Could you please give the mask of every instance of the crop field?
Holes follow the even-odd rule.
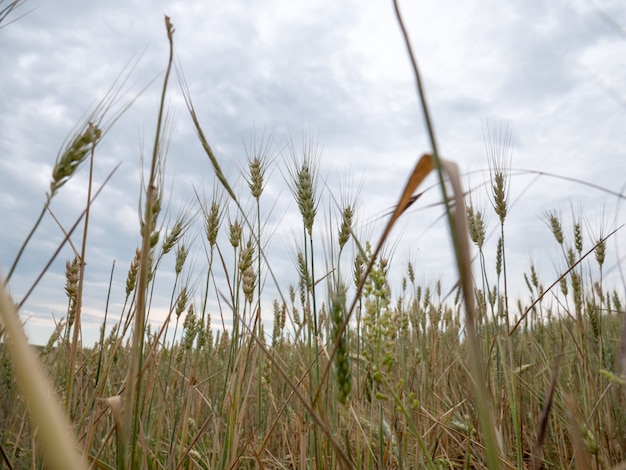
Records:
[[[134,257],[117,264],[128,267],[124,299],[104,299],[121,309],[107,312],[96,344],[81,344],[81,326],[90,206],[98,189],[90,180],[83,214],[67,232],[65,284],[57,287],[67,295],[67,313],[45,345],[36,350],[28,345],[19,313],[22,301],[9,295],[12,278],[50,206],[77,172],[98,157],[99,144],[115,121],[106,98],[66,142],[55,162],[39,216],[24,231],[24,241],[12,264],[0,266],[0,467],[12,469],[347,469],[503,469],[626,468],[626,355],[623,289],[604,280],[605,265],[615,263],[608,245],[617,229],[589,230],[584,214],[573,213],[571,221],[558,210],[539,214],[564,267],[557,278],[543,279],[532,264],[524,275],[524,296],[514,295],[507,267],[511,172],[508,132],[489,134],[486,144],[489,173],[486,203],[478,203],[478,193],[467,189],[459,165],[440,156],[430,127],[432,147],[417,158],[412,173],[395,188],[398,198],[379,233],[365,235],[358,230],[361,202],[339,187],[340,198],[329,197],[320,174],[316,143],[305,135],[303,145],[285,144],[279,160],[270,144],[250,149],[237,178],[225,175],[180,69],[176,69],[174,21],[164,17],[169,51],[151,148],[146,151],[138,232],[142,235]],[[412,215],[428,175],[437,177],[442,217],[450,238],[440,242],[453,246],[454,288],[446,292],[441,281],[421,284],[417,265],[400,257],[391,258],[392,228]],[[166,105],[169,89],[179,84],[195,135],[215,174],[213,197],[196,197],[197,206],[174,214],[167,210],[168,188],[165,184],[168,122]],[[278,166],[286,179],[286,193],[298,210],[298,235],[292,257],[294,278],[285,282],[274,274],[280,253],[266,249],[271,236],[263,218],[273,204],[265,192],[268,177]],[[171,300],[165,322],[150,322],[156,282]],[[426,123],[430,125],[425,98],[420,90]],[[174,275],[161,275],[170,260]],[[243,190],[235,189],[234,179],[244,180]]]

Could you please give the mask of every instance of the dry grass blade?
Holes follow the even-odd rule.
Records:
[[[55,394],[50,384],[46,381],[33,350],[29,347],[27,340],[19,320],[19,316],[14,304],[4,288],[0,288],[0,318],[8,336],[7,344],[15,366],[15,373],[25,398],[34,427],[39,429],[38,434],[51,468],[61,470],[86,469],[86,463],[76,449],[70,426],[54,398]]]
[[[378,242],[367,269],[362,279],[366,279],[376,259],[396,222],[409,206],[413,204],[416,199],[414,195],[417,189],[427,176],[434,169],[433,158],[430,154],[424,154],[419,160],[414,169],[401,195],[397,205],[388,222]],[[348,315],[348,320],[357,300],[361,293],[361,289],[359,289]],[[339,334],[343,334],[342,330]]]
[[[383,234],[381,238],[381,242],[384,243],[391,229],[402,213],[415,202],[420,195],[415,195],[415,191],[434,168],[433,157],[428,154],[424,154],[419,160],[410,177],[401,196],[396,208],[392,214]]]

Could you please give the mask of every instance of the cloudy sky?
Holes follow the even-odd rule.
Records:
[[[188,85],[201,125],[238,194],[247,198],[245,182],[240,175],[248,152],[265,139],[273,162],[263,202],[269,254],[283,289],[296,279],[294,260],[300,238],[297,210],[285,181],[289,143],[299,150],[304,140],[318,142],[320,209],[316,227],[321,239],[336,200],[349,200],[358,195],[357,232],[365,239],[376,239],[387,210],[393,206],[418,156],[429,150],[411,71],[391,1],[170,1],[121,0],[102,2],[28,0],[11,18],[26,15],[0,29],[0,269],[4,276],[42,208],[54,161],[64,142],[121,74],[129,77],[119,93],[118,107],[137,99],[113,126],[95,155],[94,182],[99,185],[119,162],[121,166],[92,208],[87,265],[83,324],[85,342],[93,342],[103,318],[112,263],[116,261],[109,308],[113,320],[121,313],[126,273],[139,241],[137,209],[142,171],[141,156],[151,152],[162,80],[168,53],[163,16],[169,15],[174,26],[176,59]],[[528,296],[521,275],[534,262],[548,286],[564,264],[542,216],[548,211],[560,212],[569,235],[573,211],[584,223],[586,248],[601,231],[608,232],[626,221],[621,198],[581,183],[585,181],[622,194],[626,181],[626,9],[620,0],[439,1],[435,2],[402,2],[401,7],[423,77],[441,153],[460,165],[476,204],[488,212],[490,234],[497,227],[483,183],[488,179],[485,131],[496,137],[502,129],[511,131],[510,214],[505,226],[511,282],[517,295]],[[429,178],[424,187],[429,189],[393,233],[393,244],[389,248],[396,285],[410,259],[421,282],[428,286],[441,277],[445,290],[455,283],[449,246],[434,179]],[[171,128],[164,190],[171,221],[181,211],[199,212],[193,189],[210,201],[216,181],[198,142],[182,96],[178,79],[174,74],[167,99]],[[54,323],[65,313],[64,266],[73,253],[66,247],[22,310],[31,342],[44,343]],[[59,227],[47,216],[28,248],[11,282],[11,293],[19,301],[63,237]],[[85,206],[87,166],[56,197],[51,208],[65,227],[71,226]],[[619,288],[619,259],[624,256],[625,237],[621,230],[610,243],[605,278]],[[163,263],[163,291],[156,290],[153,320],[162,319],[172,291],[172,259]],[[200,227],[193,227],[186,238],[195,248],[193,268],[201,271],[206,263]],[[486,250],[491,261],[497,236],[493,233]],[[190,267],[191,283],[200,280]]]

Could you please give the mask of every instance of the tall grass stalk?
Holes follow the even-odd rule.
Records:
[[[252,147],[253,156],[248,151],[248,176],[247,181],[250,192],[255,201],[256,215],[256,232],[255,236],[256,246],[256,292],[257,296],[256,303],[254,310],[254,327],[257,337],[261,337],[262,333],[262,313],[261,306],[262,282],[262,258],[261,254],[264,249],[261,242],[261,206],[260,201],[266,182],[265,176],[268,166],[269,150],[270,140],[266,143],[262,140],[258,146],[255,141]],[[263,376],[262,371],[264,367],[264,356],[258,353],[257,371],[258,369],[257,388],[257,424],[259,436],[265,430],[265,420],[263,414]],[[274,321],[280,325],[280,317]]]
[[[92,192],[94,155],[96,142],[92,142],[89,149],[90,158],[89,161],[89,172],[87,198],[84,221],[84,227],[82,236],[81,251],[78,260],[78,269],[79,273],[76,291],[74,299],[74,317],[73,335],[70,350],[70,358],[67,379],[67,386],[65,408],[66,413],[68,413],[72,405],[74,377],[77,353],[79,346],[79,338],[81,334],[81,318],[85,268],[86,263],[85,258],[86,254],[88,229],[89,225],[90,203]]]
[[[484,385],[483,362],[475,329],[474,300],[472,296],[473,287],[469,251],[469,245],[467,238],[465,211],[460,210],[464,207],[463,192],[460,187],[460,181],[452,176],[458,176],[456,167],[448,164],[448,175],[455,190],[456,211],[452,210],[446,189],[443,169],[444,165],[439,156],[434,131],[427,104],[417,64],[406,29],[403,23],[397,0],[394,0],[395,12],[402,31],[414,71],[418,91],[426,125],[431,143],[433,164],[436,168],[444,202],[458,269],[460,277],[466,312],[466,329],[471,350],[471,362],[473,378],[476,388],[476,398],[479,406],[481,422],[486,434],[489,468],[494,469],[498,467],[498,453],[496,435],[491,408],[487,399],[487,391]]]
[[[159,191],[156,185],[159,160],[162,156],[161,140],[167,87],[173,59],[173,36],[174,30],[169,17],[165,16],[165,22],[169,44],[169,58],[162,90],[149,176],[146,186],[145,203],[141,232],[142,244],[138,270],[138,279],[136,287],[137,298],[134,321],[134,329],[130,363],[123,402],[124,410],[124,421],[120,439],[121,445],[118,460],[119,468],[123,469],[136,466],[136,456],[139,433],[141,386],[146,309],[149,269],[149,257],[158,236],[155,231],[156,219],[160,208]]]

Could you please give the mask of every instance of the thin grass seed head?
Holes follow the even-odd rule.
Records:
[[[264,188],[264,179],[266,168],[266,164],[261,159],[258,155],[248,162],[249,171],[250,175],[249,176],[248,185],[252,195],[257,201],[259,200]]]
[[[502,225],[503,224],[507,214],[508,206],[508,195],[506,181],[507,176],[502,171],[497,171],[494,175],[494,180],[492,186],[494,205],[494,209]]]
[[[451,330],[454,326],[454,324],[452,314],[453,313],[451,308],[448,305],[444,306],[443,315],[443,326],[445,331],[451,331]]]
[[[160,231],[156,229],[158,217],[161,211],[163,194],[159,187],[152,185],[150,190],[146,190],[146,197],[150,197],[151,200],[150,205],[150,225],[148,225],[144,215],[142,218],[140,226],[140,231],[142,238],[146,235],[150,238],[150,249],[154,248],[157,244],[160,236]],[[150,233],[145,235],[145,233],[148,227],[150,227]]]
[[[342,220],[340,226],[338,235],[338,239],[340,250],[343,250],[345,244],[349,241],[351,234],[353,222],[353,211],[352,207],[348,205],[344,209],[342,213]]]
[[[286,325],[287,310],[287,306],[284,302],[282,303],[280,321],[280,325],[281,335],[284,330]]]
[[[242,289],[247,300],[250,304],[252,302],[256,280],[256,272],[252,266],[254,259],[254,255],[255,247],[252,239],[249,238],[244,249],[240,250],[238,267],[242,282]]]
[[[187,258],[189,251],[189,247],[183,242],[178,244],[176,252],[175,272],[177,276],[181,273]]]
[[[413,266],[411,262],[409,261],[407,264],[407,274],[408,278],[412,285],[416,284],[415,283],[415,275]]]
[[[624,310],[623,311],[621,300],[619,295],[617,291],[615,290],[614,290],[612,295],[613,305],[616,313],[621,314]]]
[[[213,201],[209,211],[206,215],[205,222],[205,233],[207,240],[212,248],[216,245],[219,229],[221,222],[221,212],[219,204],[215,201]]]
[[[229,239],[231,246],[236,249],[240,245],[242,236],[242,225],[238,220],[234,220],[236,221],[229,224]]]
[[[239,259],[238,268],[241,275],[245,271],[252,266],[254,258],[255,247],[252,239],[248,239],[244,248],[240,251],[239,255]]]
[[[292,312],[293,320],[296,326],[301,327],[301,322],[299,312],[296,306],[296,288],[292,283],[289,287],[289,296],[291,308]]]
[[[131,263],[127,277],[126,284],[126,297],[128,298],[135,288],[139,266],[141,254],[141,250],[137,247],[135,257]]]
[[[299,277],[301,286],[304,286],[307,292],[310,290],[311,285],[312,285],[308,268],[304,255],[302,251],[298,251],[297,257],[297,261]]]
[[[214,338],[213,337],[213,332],[211,326],[211,316],[209,312],[206,312],[205,317],[205,324],[201,326],[201,320],[198,321],[199,325],[199,333],[197,342],[197,346],[200,350],[204,350],[209,353],[212,351]]]
[[[156,233],[156,240],[151,240],[151,248],[155,247],[158,240],[159,232],[156,228],[158,219],[162,208],[163,192],[159,185],[153,192],[153,200],[151,209],[151,213],[153,222],[153,238]]]
[[[561,225],[560,219],[557,213],[552,211],[546,213],[545,217],[549,227],[558,244],[562,246],[564,242],[564,237]]]
[[[306,229],[310,236],[312,236],[312,229],[317,210],[314,197],[313,180],[308,166],[305,162],[298,172],[297,191],[297,201],[303,220]]]
[[[243,271],[242,276],[242,290],[244,294],[246,301],[251,304],[253,302],[255,290],[256,282],[256,273],[255,269],[251,266],[249,266]]]
[[[72,327],[74,323],[77,307],[77,296],[80,272],[80,263],[77,256],[75,257],[72,262],[66,262],[66,281],[65,292],[69,299],[68,312],[68,328]]]
[[[154,268],[154,250],[150,250],[148,256],[148,274],[147,281],[148,283],[152,282],[153,278],[156,273]]]
[[[489,304],[493,309],[497,300],[497,288],[494,284],[492,291],[488,289],[488,298]]]
[[[460,302],[462,290],[460,286],[458,287],[457,287],[454,299],[454,305],[456,306],[460,305]]]
[[[396,309],[396,314],[398,317],[398,322],[397,327],[399,331],[403,334],[407,333],[409,329],[409,324],[410,322],[408,313],[403,309]]]
[[[346,288],[341,282],[331,296],[331,307],[332,339],[333,343],[337,344],[337,351],[334,359],[337,379],[337,398],[339,402],[345,405],[349,394],[351,390],[352,379],[348,345],[345,330],[342,335],[338,335],[345,321],[346,311],[345,303],[346,299]]]
[[[533,295],[534,291],[530,279],[527,274],[528,273],[523,273],[523,277],[525,281],[527,287],[531,295]]]
[[[582,435],[584,440],[585,446],[588,452],[595,456],[598,456],[600,449],[599,445],[595,436],[592,431],[587,424],[581,422],[580,426]]]
[[[359,286],[362,281],[365,271],[365,263],[363,258],[360,252],[356,256],[354,261],[353,272],[353,279],[355,286]]]
[[[52,172],[52,179],[50,185],[50,193],[48,196],[50,200],[56,193],[73,175],[82,163],[86,161],[87,156],[101,138],[103,133],[101,129],[91,122],[89,122],[84,130],[76,136],[58,158]]]
[[[476,292],[476,303],[478,307],[478,311],[479,310],[483,312],[486,306],[486,301],[484,291],[481,289],[477,289]],[[426,306],[425,309],[426,311]]]
[[[531,264],[530,268],[531,276],[531,282],[533,286],[537,289],[539,288],[539,284],[538,275],[535,267],[534,264]]]
[[[179,318],[186,308],[188,303],[188,295],[187,286],[183,286],[183,287],[178,298],[175,311],[177,318]]]
[[[279,342],[280,338],[280,305],[277,299],[274,299],[273,304],[273,311],[274,315],[272,335],[272,348],[276,348]]]
[[[498,240],[497,244],[496,257],[496,267],[495,265],[497,277],[500,278],[500,277],[502,273],[503,262],[504,252],[503,253],[504,248],[503,241],[502,237],[499,237]]]
[[[56,325],[54,330],[44,348],[42,352],[42,356],[47,356],[52,350],[54,346],[61,337],[61,332],[66,324],[65,319],[61,319]]]
[[[205,326],[202,323],[200,319],[197,319],[197,328],[196,343],[196,347],[199,351],[205,348],[207,338]]]
[[[163,191],[160,185],[153,185],[151,193],[151,206],[150,208],[152,217],[155,225],[162,208]]]
[[[482,213],[481,211],[476,211],[471,204],[466,207],[467,216],[468,220],[468,225],[470,237],[473,243],[481,250],[484,244],[485,238],[485,225]]]
[[[231,343],[230,336],[228,330],[222,330],[219,339],[220,341],[218,347],[218,354],[219,356],[223,356],[228,353]]]
[[[606,250],[606,241],[602,238],[604,237],[600,237],[596,243],[596,247],[594,251],[596,261],[601,269],[603,265],[605,260]]]
[[[483,128],[483,135],[486,151],[490,164],[491,194],[492,204],[502,226],[508,211],[509,182],[512,153],[511,142],[511,132],[508,126],[500,125],[497,131],[497,135],[492,136],[489,122]]]
[[[576,270],[572,270],[570,273],[572,289],[574,300],[574,304],[577,312],[582,311],[583,301],[583,292],[582,279]]]
[[[590,239],[595,240],[594,247],[594,256],[599,267],[601,272],[606,258],[606,242],[605,237],[606,229],[602,224],[597,232],[589,229]]]
[[[316,190],[316,180],[317,176],[315,162],[308,153],[310,149],[304,149],[304,156],[301,162],[297,162],[297,157],[293,156],[293,162],[296,169],[290,169],[290,187],[296,201],[303,220],[304,226],[309,236],[312,236],[312,229],[317,211]]]
[[[189,351],[192,347],[197,335],[199,330],[199,326],[193,305],[194,304],[190,303],[185,318],[183,325],[183,346],[185,350]]]
[[[430,287],[426,287],[424,291],[423,300],[423,306],[424,310],[427,310],[430,305],[431,297],[431,292]]]
[[[575,264],[577,260],[577,259],[576,255],[574,251],[570,246],[567,251],[567,259],[568,267],[572,268]]]
[[[597,281],[596,280],[593,284],[593,289],[595,293],[600,300],[601,303],[604,299],[604,295],[603,290],[601,284]]]
[[[396,326],[393,320],[393,314],[390,308],[390,289],[387,277],[388,271],[386,258],[379,258],[372,268],[366,280],[363,291],[365,300],[365,312],[363,316],[364,342],[367,346],[364,352],[364,356],[371,361],[375,359],[381,360],[388,366],[390,350],[395,347],[388,343],[396,332]]]
[[[68,261],[66,263],[66,281],[65,292],[68,298],[71,299],[75,298],[78,288],[79,277],[80,271],[80,264],[77,256],[73,258],[72,262]]]
[[[574,244],[575,248],[579,255],[579,257],[582,253],[583,247],[583,237],[582,232],[581,225],[579,222],[575,222],[574,225]]]
[[[185,217],[179,217],[175,222],[172,228],[165,238],[162,245],[162,254],[164,255],[170,252],[185,232],[189,222]]]
[[[295,304],[296,294],[295,286],[291,285],[289,287],[289,299],[292,305]]]

